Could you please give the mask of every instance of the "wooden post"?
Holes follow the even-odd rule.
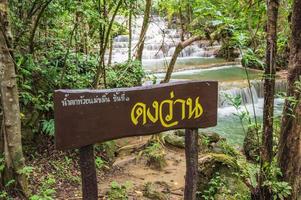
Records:
[[[97,180],[95,164],[94,153],[93,145],[87,145],[89,146],[82,147],[79,149],[80,153],[80,165],[82,181],[82,194],[83,200],[97,200],[98,196]]]
[[[184,200],[195,200],[196,198],[197,187],[198,177],[198,129],[186,129],[185,132],[185,148],[186,166],[185,187],[184,196]]]

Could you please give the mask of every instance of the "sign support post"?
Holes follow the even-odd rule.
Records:
[[[184,200],[195,200],[196,198],[197,187],[198,177],[198,129],[186,129],[185,132],[185,150],[186,166],[185,187],[184,196]]]
[[[79,159],[81,173],[82,181],[82,196],[84,200],[97,200],[98,196],[97,178],[96,173],[95,163],[94,154],[94,149],[93,145],[90,145],[82,147],[79,149],[80,155],[80,161]]]

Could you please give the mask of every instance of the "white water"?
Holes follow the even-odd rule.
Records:
[[[254,103],[256,104],[259,103],[259,99],[262,99],[264,96],[264,92],[263,81],[258,80],[254,80],[252,81],[251,82],[251,88],[247,87],[239,88],[241,87],[235,87],[231,89],[225,90],[220,90],[219,95],[219,107],[223,108],[231,106],[231,105],[225,96],[228,95],[233,97],[240,96],[242,101],[242,104],[246,105]],[[280,80],[275,83],[276,94],[286,91],[286,87],[287,85],[286,81],[282,80]]]
[[[174,52],[176,46],[180,41],[180,33],[175,29],[168,28],[168,24],[162,18],[158,17],[152,17],[146,36],[142,62],[144,66],[149,66],[153,63],[160,63],[162,67],[165,59],[170,59]],[[179,60],[183,59],[192,58],[204,58],[213,57],[216,50],[219,46],[209,46],[203,42],[195,42],[195,43],[184,49],[179,56]],[[128,58],[128,51],[129,35],[120,35],[115,37],[113,41],[113,46],[112,61],[118,63],[126,61]],[[139,39],[141,28],[143,21],[143,17],[139,16],[133,21],[132,36],[132,55],[135,53],[137,44]],[[126,24],[126,19],[118,16],[117,21],[121,24]],[[106,58],[108,58],[108,51],[106,54]]]

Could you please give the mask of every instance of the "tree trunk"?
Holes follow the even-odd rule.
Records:
[[[268,10],[267,11],[268,20],[267,23],[267,34],[266,61],[266,65],[264,75],[264,99],[263,122],[262,149],[261,152],[261,171],[259,185],[261,188],[261,199],[271,199],[271,195],[269,191],[266,187],[261,187],[264,180],[264,171],[269,168],[264,168],[265,164],[270,165],[273,157],[273,129],[274,107],[275,84],[276,64],[277,36],[277,22],[278,14],[279,0],[268,0],[267,3]]]
[[[290,59],[289,67],[288,80],[287,98],[285,102],[283,114],[281,131],[278,158],[280,167],[282,171],[284,180],[289,182],[293,189],[290,199],[295,200],[300,200],[301,198],[301,152],[301,91],[301,83],[300,85],[301,77],[301,31],[301,0],[294,0],[293,6],[292,21],[292,31]]]
[[[142,61],[143,50],[144,48],[145,36],[148,29],[150,16],[152,3],[152,0],[146,0],[145,13],[144,15],[142,28],[140,33],[139,40],[137,44],[137,49],[136,54],[135,56],[136,60]]]
[[[53,0],[48,0],[41,9],[35,21],[34,22],[30,35],[29,40],[29,53],[32,54],[34,53],[34,40],[37,29],[41,18],[43,14],[48,6],[52,1]]]
[[[9,19],[8,18],[8,0],[1,0],[0,3],[1,30],[0,35],[0,71],[1,93],[1,98],[3,110],[3,121],[1,129],[3,136],[2,140],[4,141],[4,148],[5,154],[6,170],[12,170],[12,177],[8,177],[11,179],[15,179],[17,188],[21,190],[26,197],[28,194],[28,186],[26,178],[24,174],[20,174],[19,171],[23,169],[25,165],[25,160],[23,155],[21,137],[21,129],[20,112],[18,92],[16,76],[14,63],[10,48],[9,48],[12,41]]]
[[[108,66],[111,66],[112,62],[113,50],[113,44],[114,40],[113,42],[113,36],[110,36],[110,44],[109,55],[108,62]]]
[[[266,61],[266,66],[264,74],[265,79],[264,80],[264,100],[263,123],[263,135],[262,142],[263,140],[262,158],[264,162],[271,162],[272,158],[273,130],[274,103],[275,87],[276,59],[277,39],[277,24],[278,10],[279,4],[278,0],[268,0],[268,13],[267,34],[267,38]]]
[[[109,23],[108,28],[102,31],[105,31],[103,45],[100,46],[99,55],[100,53],[99,60],[99,65],[97,68],[97,69],[93,82],[93,88],[98,88],[99,86],[99,81],[101,77],[101,75],[103,75],[103,79],[105,87],[106,87],[106,69],[104,63],[104,58],[105,54],[111,33],[112,27],[115,20],[115,18],[123,2],[123,0],[119,0],[119,1],[116,6],[112,16]]]
[[[129,14],[129,21],[128,25],[129,35],[128,50],[128,61],[130,61],[132,56],[132,3],[130,3]]]
[[[190,45],[194,42],[202,39],[202,37],[200,36],[195,36],[183,41],[178,43],[178,44],[175,50],[171,60],[169,63],[168,67],[164,80],[161,81],[161,83],[168,83],[170,81],[171,75],[174,69],[174,66],[176,62],[179,55],[183,49]]]

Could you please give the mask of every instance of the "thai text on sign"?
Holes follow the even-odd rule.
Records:
[[[183,82],[163,84],[151,86],[105,90],[59,90],[55,91],[55,129],[56,145],[58,149],[64,149],[77,148],[98,142],[101,142],[124,137],[147,135],[172,129],[187,128],[203,128],[215,126],[217,122],[217,101],[218,87],[217,82],[211,81],[205,82]]]

